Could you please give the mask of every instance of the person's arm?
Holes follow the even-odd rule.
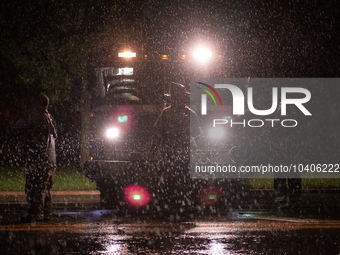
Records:
[[[43,115],[41,115],[41,116],[33,121],[29,131],[30,135],[29,136],[29,149],[31,157],[39,162],[46,162],[47,160],[47,155],[46,153],[47,149],[47,145],[49,133],[49,126]]]

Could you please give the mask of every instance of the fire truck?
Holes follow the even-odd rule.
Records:
[[[150,150],[152,144],[153,128],[163,109],[168,103],[164,95],[169,94],[169,83],[174,82],[182,83],[187,86],[190,77],[204,74],[209,75],[224,75],[216,72],[223,70],[223,56],[202,48],[194,52],[179,50],[149,50],[144,47],[128,44],[119,44],[119,45],[108,47],[95,58],[99,59],[93,69],[93,77],[91,87],[91,94],[92,100],[90,126],[90,157],[85,166],[87,177],[95,181],[100,192],[101,203],[105,208],[141,210],[145,212],[152,207],[155,210],[160,210],[161,200],[165,199],[160,191],[160,182],[163,170],[158,163],[160,159]],[[199,203],[209,206],[216,204],[224,204],[223,195],[226,191],[222,187],[227,180],[215,180],[213,184],[210,180],[197,179],[191,187],[193,195],[192,207]],[[216,64],[209,69],[204,63],[197,67],[193,63],[205,58],[209,58]]]

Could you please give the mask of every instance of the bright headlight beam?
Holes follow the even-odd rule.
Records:
[[[211,58],[212,56],[212,52],[207,49],[207,48],[202,47],[197,49],[193,52],[193,57],[199,61],[200,62],[205,62]]]
[[[115,138],[119,136],[119,129],[117,128],[109,128],[108,130],[107,128],[106,136],[109,138]]]

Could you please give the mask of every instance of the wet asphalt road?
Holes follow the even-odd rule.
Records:
[[[340,254],[340,220],[306,218],[302,216],[291,217],[284,213],[278,213],[270,211],[233,211],[221,215],[213,214],[190,219],[176,220],[172,218],[155,218],[151,215],[125,217],[116,215],[115,211],[94,209],[78,211],[64,210],[56,211],[50,222],[20,223],[19,218],[24,211],[16,209],[1,212],[0,223],[0,254],[140,254],[336,254]]]

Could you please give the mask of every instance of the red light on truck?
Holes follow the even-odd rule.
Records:
[[[146,189],[141,186],[135,185],[131,185],[127,187],[126,187],[124,191],[124,194],[126,199],[131,206],[137,206],[135,207],[143,206],[149,203],[151,199],[150,195]]]
[[[222,189],[219,185],[215,184],[211,185],[210,185],[201,190],[199,197],[200,203],[207,206],[211,206],[217,203],[220,199],[222,195]]]

